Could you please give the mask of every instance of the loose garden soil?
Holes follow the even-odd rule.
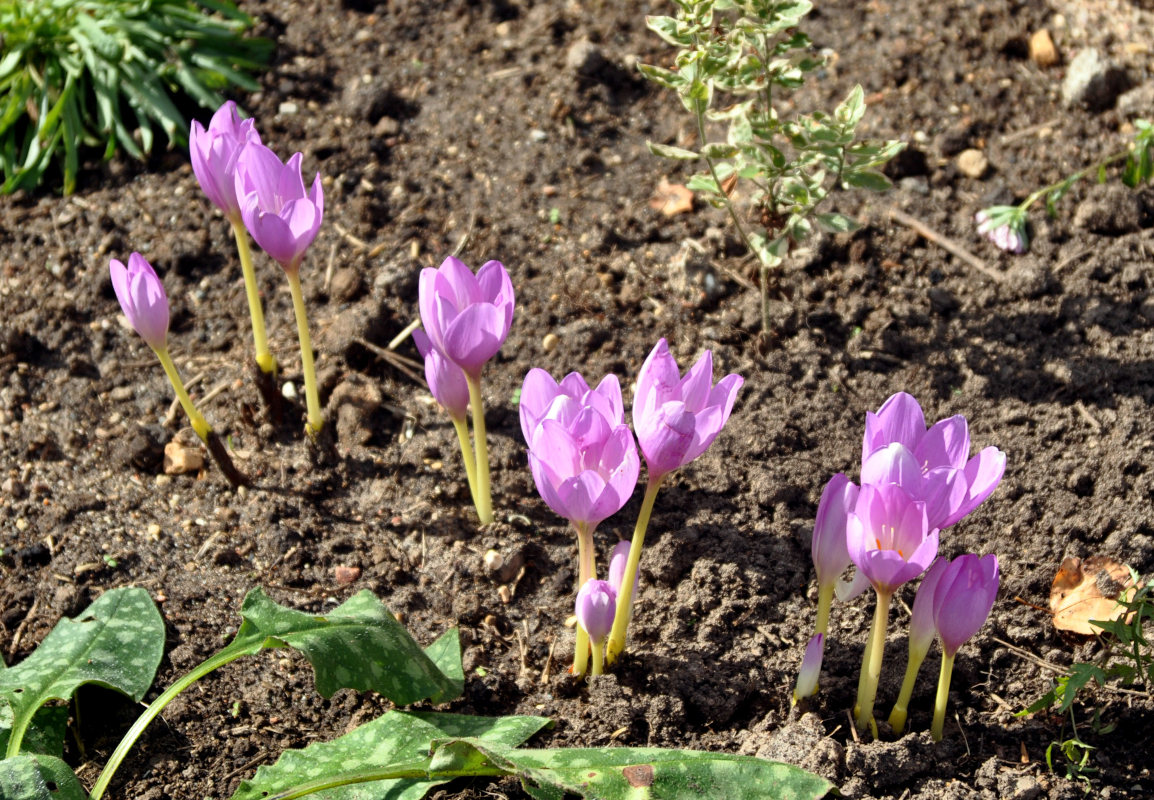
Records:
[[[659,2],[245,2],[279,47],[260,94],[237,96],[277,152],[303,151],[306,176],[324,175],[327,218],[302,271],[330,432],[318,447],[303,437],[303,400],[287,400],[281,422],[269,423],[252,381],[249,321],[229,226],[201,195],[183,150],[155,154],[147,164],[90,161],[72,198],[45,191],[0,199],[0,649],[9,664],[27,656],[62,616],[74,615],[111,586],[144,586],[161,606],[169,638],[157,685],[167,685],[230,638],[244,592],[259,584],[280,602],[319,614],[362,588],[376,592],[424,644],[457,625],[465,651],[466,693],[445,709],[487,715],[542,714],[556,721],[534,746],[645,745],[756,754],[805,766],[856,798],[1153,797],[1150,695],[1092,692],[1075,710],[1079,736],[1094,747],[1088,785],[1046,765],[1047,745],[1071,737],[1070,717],[1014,715],[1052,686],[1058,668],[1099,655],[1099,643],[1057,633],[1046,610],[1051,580],[1064,556],[1108,555],[1148,575],[1154,568],[1154,302],[1150,269],[1154,195],[1079,184],[1052,221],[1036,214],[1030,254],[1005,255],[975,233],[971,218],[982,206],[1011,202],[1123,146],[1132,117],[1152,113],[1147,4],[994,0],[820,2],[804,27],[831,62],[796,98],[792,110],[829,109],[860,81],[869,99],[863,133],[908,141],[887,195],[839,195],[833,206],[866,222],[856,234],[822,238],[793,253],[771,286],[773,329],[761,335],[756,272],[721,213],[700,203],[694,212],[666,218],[648,203],[662,177],[684,182],[689,172],[649,154],[645,141],[693,144],[690,121],[674,97],[638,76],[637,62],[668,63],[672,51],[645,28],[644,13],[668,13]],[[937,655],[931,653],[911,705],[911,733],[858,742],[847,717],[873,608],[868,598],[835,607],[821,692],[804,712],[790,707],[790,692],[815,615],[808,541],[822,485],[839,470],[856,477],[864,415],[900,389],[917,396],[930,420],[964,413],[976,448],[995,443],[1009,458],[1004,480],[989,501],[941,537],[943,554],[997,552],[1003,584],[989,624],[958,654],[944,742],[928,737]],[[612,673],[589,686],[570,677],[575,537],[538,497],[526,464],[515,399],[527,369],[619,375],[626,390],[660,336],[684,366],[711,348],[717,372],[746,377],[730,422],[709,451],[662,488],[649,531],[630,651]],[[305,660],[287,650],[230,664],[186,693],[146,732],[109,795],[140,800],[221,798],[285,749],[332,738],[383,712],[386,702],[348,691],[320,699]],[[424,387],[412,340],[388,345],[417,315],[417,273],[453,252],[473,266],[498,258],[511,272],[519,301],[510,339],[484,374],[497,522],[477,526],[453,429]],[[106,264],[141,250],[163,276],[172,305],[174,358],[254,486],[235,492],[216,470],[165,476],[162,453],[185,423],[155,357],[121,319]],[[86,689],[68,756],[90,783],[137,710],[117,695]],[[1098,110],[1064,106],[1059,88],[1071,59],[1089,45],[1117,61],[1134,91]],[[287,284],[278,267],[257,254],[272,343],[286,381],[300,387],[300,361]],[[877,709],[886,716],[904,669],[908,587],[894,609]],[[451,783],[439,798],[525,797],[512,780]],[[630,536],[641,492],[596,532],[601,565],[614,540]],[[983,268],[953,256],[889,212],[894,208],[972,252]],[[1051,30],[1061,61],[1044,69],[1029,59],[1027,39],[1042,27]],[[973,147],[990,162],[979,178],[959,171],[956,156]],[[493,572],[483,558],[491,548],[512,568]]]

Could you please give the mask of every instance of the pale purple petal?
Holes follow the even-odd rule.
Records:
[[[463,262],[452,256],[448,256],[444,261],[438,271],[436,287],[437,292],[452,299],[459,310],[473,304],[486,301],[477,282],[477,278]]]
[[[862,465],[861,483],[879,486],[894,484],[902,487],[911,495],[916,497],[921,495],[923,477],[921,468],[911,451],[899,442],[892,442],[874,452]]]
[[[812,696],[817,692],[823,657],[825,634],[818,633],[811,638],[806,648],[793,697],[795,703],[802,699]]]
[[[638,434],[641,448],[646,460],[652,480],[657,476],[662,476],[678,468],[685,463],[685,456],[692,445],[696,428],[696,417],[679,401],[672,401],[663,405],[653,416],[655,424],[651,433],[643,438],[639,430]]]
[[[482,302],[465,307],[443,331],[443,344],[445,355],[468,373],[479,374],[481,367],[497,353],[503,343],[503,321],[499,311],[493,306]]]
[[[701,411],[708,401],[712,385],[713,368],[711,350],[706,350],[688,372],[680,384],[679,389],[680,397],[690,411],[694,413]]]
[[[620,594],[622,581],[623,581],[631,545],[630,541],[618,541],[611,554],[608,571],[608,580],[615,593]],[[635,575],[634,596],[639,584],[639,573]]]
[[[938,558],[933,563],[918,587],[912,610],[909,632],[909,645],[912,652],[924,655],[928,650],[936,633],[933,607],[936,588],[949,563],[946,558]]]
[[[437,401],[454,420],[465,420],[469,399],[469,393],[465,375],[461,369],[443,356],[431,343],[424,331],[417,329],[412,334],[415,343],[424,360],[426,380],[432,394]]]
[[[916,449],[918,443],[926,431],[924,415],[916,399],[904,392],[898,392],[886,400],[876,414],[867,412],[862,458],[863,462],[876,450],[893,442],[899,442],[912,451]]]
[[[846,542],[846,527],[848,514],[856,502],[859,490],[844,474],[838,473],[827,484],[822,493],[816,516],[811,551],[819,586],[826,586],[836,581],[851,563]]]
[[[934,424],[922,438],[914,452],[915,458],[924,470],[943,467],[964,468],[969,454],[970,442],[967,423],[963,416],[956,415]]]
[[[523,383],[519,401],[519,413],[523,437],[527,445],[531,445],[532,436],[540,422],[544,417],[546,411],[562,389],[547,371],[539,368],[533,368],[527,373]],[[580,376],[572,372],[565,380],[574,375]]]
[[[169,306],[163,286],[151,265],[136,251],[130,255],[127,267],[115,258],[110,260],[110,277],[121,308],[131,325],[152,348],[159,350],[165,349],[169,322]]]

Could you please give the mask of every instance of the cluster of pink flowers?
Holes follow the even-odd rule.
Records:
[[[927,428],[922,409],[913,397],[903,392],[891,396],[876,413],[867,412],[863,444],[860,488],[841,473],[832,477],[821,495],[811,548],[820,591],[817,631],[804,660],[795,700],[815,693],[833,594],[846,601],[872,585],[878,597],[878,609],[863,663],[857,706],[858,726],[873,724],[872,710],[884,649],[885,624],[891,599],[901,586],[930,570],[918,593],[910,639],[912,654],[916,645],[923,658],[935,633],[951,659],[962,643],[974,635],[988,616],[998,585],[997,557],[967,555],[950,562],[938,558],[940,532],[972,512],[992,493],[1004,474],[1005,454],[991,445],[971,458],[967,421],[961,416],[950,417]],[[852,583],[839,583],[840,575],[852,565],[857,568]]]
[[[283,268],[290,279],[302,348],[302,363],[307,391],[309,431],[319,432],[322,422],[303,301],[300,296],[299,271],[304,253],[317,235],[323,216],[324,199],[319,172],[307,192],[301,174],[301,153],[296,154],[285,163],[263,143],[252,119],[242,120],[233,101],[224,103],[213,116],[207,129],[194,120],[190,134],[190,156],[194,172],[208,199],[223,211],[237,234],[249,295],[259,364],[265,372],[275,371],[275,360],[268,354],[257,290],[251,278],[251,261],[246,243],[240,241],[242,227]],[[126,266],[117,259],[110,260],[110,274],[120,305],[130,324],[159,355],[184,402],[184,388],[167,361],[168,299],[157,273],[143,256],[133,251]],[[203,438],[209,429],[191,410],[188,415]]]
[[[632,412],[637,445],[626,421],[618,377],[609,374],[594,389],[575,371],[558,382],[542,369],[532,369],[526,376],[520,398],[520,418],[534,480],[540,494],[553,511],[571,522],[578,534],[578,619],[581,623],[573,672],[584,673],[588,647],[592,649],[594,675],[600,671],[602,639],[612,634],[606,656],[612,661],[620,654],[632,610],[643,538],[658,487],[669,474],[694,460],[707,449],[727,422],[743,379],[733,373],[713,384],[712,352],[706,351],[683,378],[664,338],[658,342],[640,369]],[[596,581],[591,535],[599,523],[622,508],[635,490],[640,471],[637,443],[647,464],[648,486],[632,544],[618,544],[607,583]],[[611,629],[595,623],[591,629],[581,619],[604,621],[604,598],[611,598],[615,607]]]

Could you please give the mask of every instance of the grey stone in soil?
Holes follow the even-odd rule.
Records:
[[[1070,64],[1061,89],[1063,101],[1067,106],[1083,106],[1093,111],[1101,111],[1112,107],[1119,95],[1127,88],[1128,80],[1126,74],[1121,68],[1105,59],[1097,49],[1087,48],[1079,53]]]

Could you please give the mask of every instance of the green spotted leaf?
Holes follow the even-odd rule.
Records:
[[[76,618],[61,620],[32,654],[22,662],[0,673],[0,696],[12,711],[6,752],[10,757],[20,751],[25,735],[38,709],[51,700],[68,700],[79,686],[93,683],[122,693],[139,702],[151,684],[163,653],[164,625],[155,605],[145,590],[133,587],[109,590]]]
[[[430,751],[434,741],[453,737],[505,748],[515,748],[550,722],[547,718],[522,716],[495,718],[439,713],[392,711],[330,742],[313,744],[302,750],[289,750],[273,765],[260,767],[252,779],[241,783],[231,800],[269,800],[274,797],[294,796],[294,787],[339,775],[355,775],[356,771],[399,774],[407,776],[354,782],[313,792],[309,796],[326,800],[418,800],[433,788],[461,775],[502,774],[489,765],[488,756],[471,747],[465,754],[466,762],[450,757],[430,758]]]
[[[302,652],[314,668],[317,691],[327,698],[340,688],[376,691],[400,706],[426,699],[443,702],[458,696],[463,688],[459,643],[456,630],[444,634],[426,653],[380,601],[367,590],[358,593],[326,615],[314,615],[277,605],[258,588],[249,592],[242,605],[243,624],[226,650],[232,653],[254,654],[265,648],[291,647]]]
[[[752,757],[710,752],[648,748],[514,749],[473,741],[467,743],[492,763],[520,777],[525,788],[536,797],[559,799],[571,795],[600,800],[699,800],[703,798],[741,797],[747,800],[819,800],[834,787],[829,781],[791,765]]]
[[[26,732],[20,748],[24,753],[41,754],[62,757],[63,753],[69,713],[68,706],[53,705],[42,707],[36,711]],[[0,702],[0,753],[6,751],[11,732],[12,711],[6,702]]]
[[[58,758],[52,756],[27,754],[0,760],[0,798],[7,800],[86,800],[87,793],[67,764]]]

